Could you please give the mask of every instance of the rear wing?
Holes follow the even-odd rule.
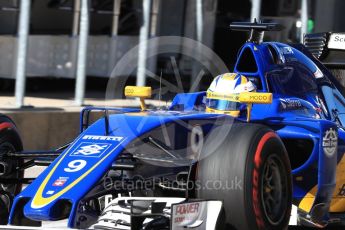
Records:
[[[345,69],[345,33],[341,33],[325,32],[326,33],[321,33],[309,34],[305,35],[304,40],[304,44],[307,49],[326,66],[330,68],[334,68]]]

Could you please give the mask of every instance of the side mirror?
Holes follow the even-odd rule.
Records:
[[[243,92],[245,93],[240,93],[239,96],[238,101],[242,103],[246,103],[247,105],[247,122],[249,122],[251,117],[252,104],[271,104],[272,102],[272,93],[266,93],[248,92]]]
[[[138,97],[140,98],[141,110],[146,110],[145,100],[143,99],[150,98],[152,95],[152,88],[150,87],[145,87],[131,86],[127,86],[125,87],[125,91],[124,93],[126,97]]]
[[[271,104],[272,102],[272,93],[266,93],[248,92],[243,92],[245,93],[240,93],[239,98],[239,102],[246,103],[263,104]]]

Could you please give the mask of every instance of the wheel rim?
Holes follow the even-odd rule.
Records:
[[[270,155],[264,163],[262,180],[261,181],[261,196],[262,204],[264,211],[265,215],[270,223],[273,225],[277,225],[284,219],[286,211],[288,199],[288,182],[286,177],[284,176],[286,172],[284,169],[285,168],[282,162],[279,158],[274,155]]]

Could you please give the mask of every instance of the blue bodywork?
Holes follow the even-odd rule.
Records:
[[[345,133],[343,127],[345,120],[345,100],[334,78],[322,64],[315,59],[301,46],[290,46],[282,43],[270,42],[258,44],[247,42],[240,51],[234,71],[247,77],[256,84],[258,92],[273,92],[273,104],[254,104],[252,109],[251,122],[267,125],[277,133],[286,145],[293,169],[294,203],[307,213],[312,212],[314,207],[322,206],[326,211],[323,218],[328,218],[328,212],[332,212],[331,204],[336,190],[342,187],[345,180],[336,180],[337,166],[343,157],[345,149]],[[226,115],[204,113],[205,107],[204,103],[205,91],[197,93],[177,94],[168,110],[164,111],[159,110],[143,112],[134,109],[116,109],[117,113],[100,119],[85,129],[82,126],[84,117],[81,118],[81,133],[65,151],[35,180],[16,197],[12,207],[9,223],[14,225],[18,209],[23,210],[22,216],[34,221],[55,220],[60,219],[63,211],[61,204],[71,204],[69,215],[69,227],[81,227],[76,216],[79,211],[78,206],[82,200],[104,176],[115,161],[132,142],[158,128],[172,124],[177,124],[182,121],[188,123],[203,123],[203,129],[211,129],[212,123],[220,119],[239,122],[246,122],[244,114],[236,119]],[[336,154],[325,154],[325,148],[330,146],[325,146],[325,139],[331,131],[337,134]],[[334,210],[345,212],[345,202],[343,210],[334,208]]]

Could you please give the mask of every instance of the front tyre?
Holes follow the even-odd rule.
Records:
[[[0,115],[0,160],[2,163],[0,164],[1,172],[0,179],[19,179],[23,177],[23,171],[17,169],[23,161],[16,159],[3,156],[7,153],[12,153],[20,151],[23,149],[21,140],[19,135],[13,122],[7,117],[3,115]],[[12,203],[14,196],[18,194],[21,190],[22,186],[21,184],[8,184],[0,182],[0,224],[7,224],[9,213]]]
[[[214,199],[223,201],[224,214],[223,223],[218,225],[228,229],[232,228],[239,229],[282,229],[287,228],[291,211],[292,193],[291,170],[290,164],[287,153],[283,144],[279,137],[271,130],[265,126],[254,124],[241,124],[233,124],[230,132],[222,143],[218,143],[213,137],[212,132],[207,138],[201,156],[203,156],[197,166],[196,179],[197,185],[196,194],[198,198],[207,199]],[[212,186],[212,181],[218,183],[217,186]]]

